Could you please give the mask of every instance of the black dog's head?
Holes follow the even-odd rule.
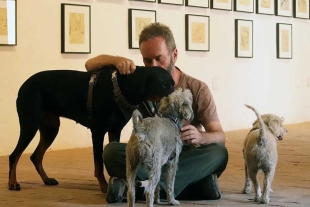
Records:
[[[144,91],[146,95],[146,99],[152,101],[160,101],[160,99],[170,94],[174,91],[174,87],[175,83],[170,73],[166,70],[160,67],[155,66],[153,67],[146,67],[142,70],[146,70],[148,72],[144,74],[147,75],[146,80],[144,86]]]

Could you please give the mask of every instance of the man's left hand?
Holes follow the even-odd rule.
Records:
[[[187,125],[181,128],[182,135],[181,133],[181,139],[188,144],[190,144],[196,146],[200,146],[201,144],[201,138],[202,140],[201,134],[195,126],[191,125]]]

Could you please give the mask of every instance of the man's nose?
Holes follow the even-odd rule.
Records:
[[[150,66],[158,66],[158,62],[156,60],[152,60],[150,64]]]

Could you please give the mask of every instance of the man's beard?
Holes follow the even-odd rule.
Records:
[[[167,69],[167,70],[172,76],[172,72],[173,70],[175,65],[174,64],[173,57],[171,53],[170,59],[170,63]]]

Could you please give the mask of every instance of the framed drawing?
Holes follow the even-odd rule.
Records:
[[[193,7],[204,8],[209,8],[209,0],[185,0],[185,6]]]
[[[148,2],[156,3],[156,0],[128,0],[131,1],[135,1]]]
[[[292,59],[292,24],[281,23],[277,23],[276,26],[276,39],[277,45],[276,43],[277,51],[277,58],[280,59]]]
[[[224,10],[232,11],[232,0],[210,0],[210,5],[211,7],[209,8],[213,9]]]
[[[131,9],[130,9],[128,9],[128,26],[129,34],[128,32],[129,38],[129,48],[132,49],[139,49],[139,36],[144,27],[152,23],[156,22],[156,11],[154,10]]]
[[[253,58],[253,21],[251,20],[237,19],[235,19],[235,57],[240,58]]]
[[[17,45],[17,15],[16,0],[0,0],[0,46],[13,46]]]
[[[240,12],[253,13],[254,13],[254,0],[234,0],[234,11]]]
[[[158,3],[163,4],[179,5],[182,5],[180,6],[184,5],[184,0],[158,0]]]
[[[186,51],[210,51],[210,17],[208,16],[200,15],[186,14],[185,17],[185,31]]]
[[[293,0],[275,0],[275,15],[277,16],[292,17],[293,15]]]
[[[310,18],[309,9],[310,9],[309,4],[309,0],[294,0],[293,3],[293,17],[295,18],[308,19]]]
[[[257,14],[274,15],[275,13],[275,1],[277,0],[255,0],[256,2],[256,12]]]
[[[67,4],[63,3],[61,5],[61,53],[71,53],[84,54],[91,53],[91,9],[90,5]]]

